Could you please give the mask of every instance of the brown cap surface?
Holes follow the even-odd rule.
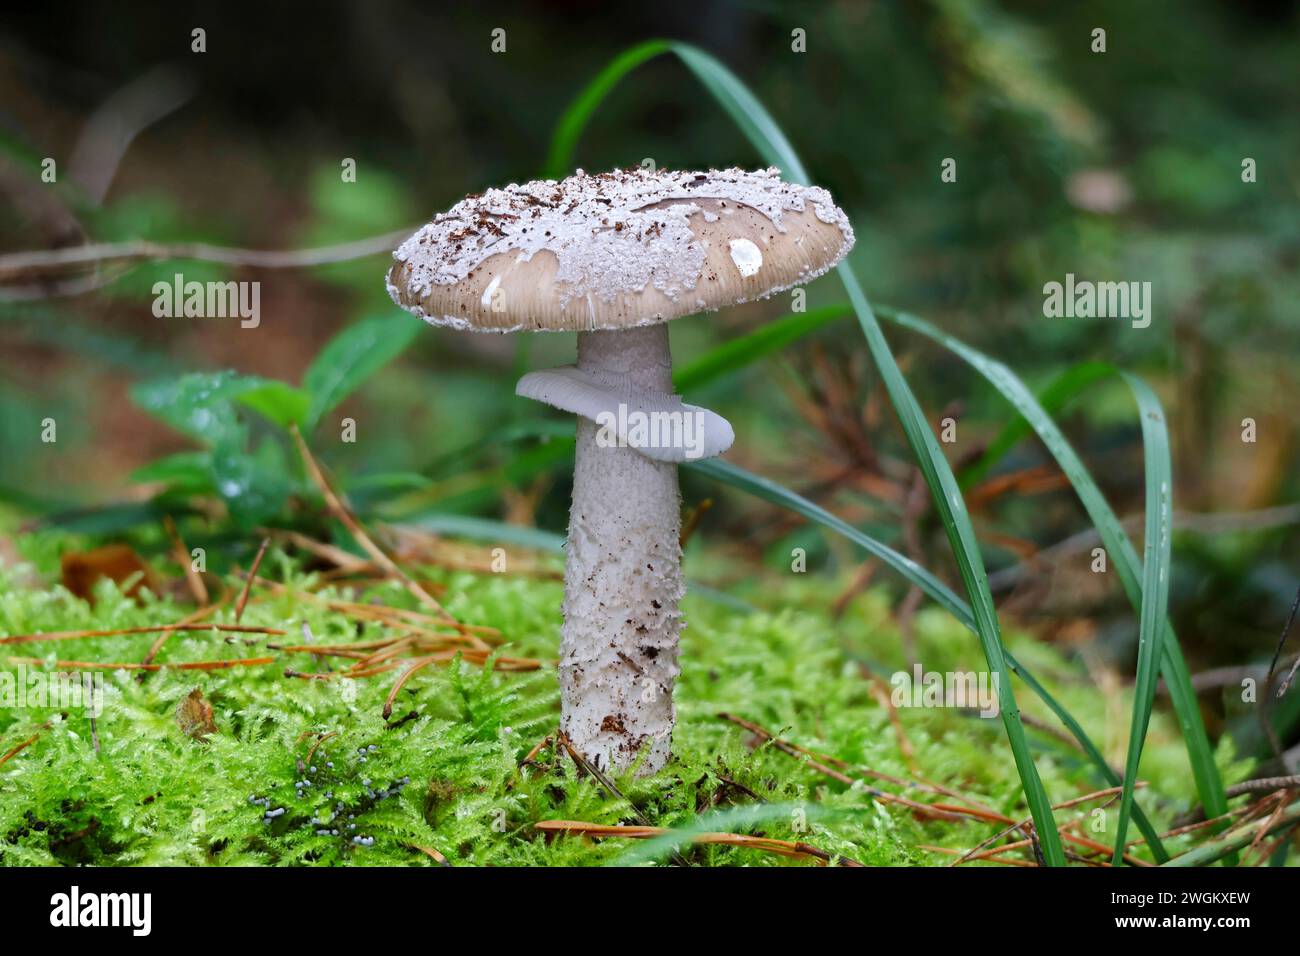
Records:
[[[415,233],[397,249],[386,281],[393,301],[433,324],[480,331],[573,331],[626,328],[656,323],[764,297],[821,276],[845,256],[855,241],[850,223],[825,189],[782,182],[778,170],[649,171],[635,168],[593,175],[580,171],[562,181],[535,181],[468,197]]]

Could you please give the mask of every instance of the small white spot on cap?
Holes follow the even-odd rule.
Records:
[[[756,274],[762,266],[763,259],[761,251],[751,240],[744,238],[730,240],[729,247],[732,260],[743,277],[750,277]]]
[[[493,302],[493,298],[499,286],[501,279],[501,275],[499,274],[490,281],[481,298],[481,305],[484,309],[488,309],[492,308]]]

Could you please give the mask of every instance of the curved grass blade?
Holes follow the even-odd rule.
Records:
[[[544,171],[545,178],[560,178],[567,174],[569,164],[578,140],[592,115],[612,89],[630,72],[645,62],[670,50],[670,42],[663,40],[650,40],[628,49],[611,61],[582,91],[566,110],[554,131]]]
[[[904,555],[878,541],[788,488],[719,458],[686,465],[694,470],[774,504],[795,512],[845,537],[885,563],[951,613],[961,623],[978,636],[976,622],[969,605],[930,572]],[[1008,651],[1004,651],[1007,666],[1047,705],[1074,737],[1111,786],[1121,786],[1122,779],[1074,718],[1026,668]],[[1133,804],[1133,819],[1159,862],[1169,859],[1156,831],[1138,805]]]
[[[1007,366],[909,313],[882,307],[880,316],[923,335],[962,358],[995,387],[1029,423],[1067,476],[1091,521],[1098,532],[1132,606],[1139,609],[1143,605],[1137,553],[1120,522],[1070,443],[1025,385]],[[1161,666],[1189,756],[1198,794],[1209,818],[1227,813],[1226,796],[1177,638],[1166,617],[1163,627]]]
[[[1153,706],[1162,648],[1168,600],[1172,526],[1172,479],[1168,436],[1163,411],[1157,397],[1142,380],[1128,373],[1122,373],[1138,404],[1143,437],[1145,482],[1145,522],[1142,596],[1140,612],[1139,645],[1132,718],[1113,864],[1118,865],[1122,860],[1141,754]]]
[[[828,306],[801,313],[794,313],[763,325],[748,334],[726,341],[679,368],[673,375],[674,385],[679,392],[685,392],[745,367],[762,358],[775,352],[825,326],[846,316],[846,310],[841,306]]]
[[[1047,386],[1038,392],[1037,401],[1048,415],[1052,415],[1081,391],[1095,382],[1115,374],[1116,369],[1108,363],[1089,361],[1071,367],[1051,381]],[[1031,427],[1025,417],[1017,417],[1006,425],[988,446],[981,456],[959,473],[959,485],[966,490],[983,480],[1012,448],[1031,433]]]
[[[919,588],[970,629],[975,630],[975,621],[970,609],[960,597],[920,564],[873,538],[816,504],[784,486],[718,458],[682,464],[690,469],[801,515],[841,535],[895,570],[910,583]]]

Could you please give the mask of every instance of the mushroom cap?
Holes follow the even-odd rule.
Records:
[[[622,329],[652,324],[762,298],[814,279],[838,263],[852,247],[855,238],[847,218],[825,189],[782,181],[775,166],[764,170],[654,171],[637,167],[592,175],[580,171],[567,179],[532,181],[467,197],[415,233],[396,250],[386,283],[395,303],[433,324],[480,331],[581,331]]]

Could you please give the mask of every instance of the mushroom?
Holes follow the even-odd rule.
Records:
[[[667,321],[769,296],[822,275],[844,257],[855,241],[849,221],[824,189],[783,182],[777,170],[650,171],[634,168],[509,186],[466,198],[411,236],[395,251],[387,287],[395,303],[434,324],[475,331],[577,331],[577,365],[525,374],[516,393],[578,416],[575,466],[567,552],[559,671],[562,693],[561,728],[572,744],[599,768],[653,773],[668,760],[675,715],[671,694],[678,673],[678,639],[683,626],[678,463],[722,454],[735,437],[729,422],[713,412],[685,403],[673,393]]]

